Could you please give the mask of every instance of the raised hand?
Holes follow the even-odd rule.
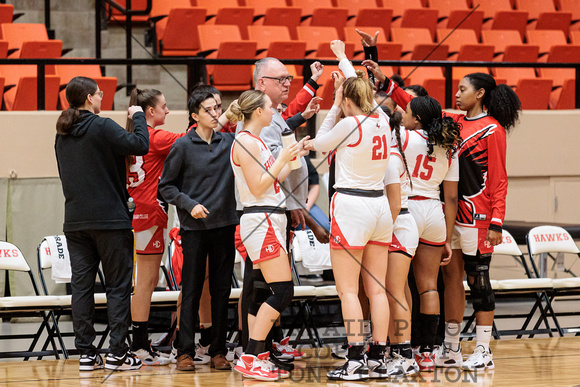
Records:
[[[312,73],[312,77],[311,77],[314,81],[318,81],[318,80],[321,76],[323,72],[324,66],[320,62],[316,61],[310,65],[311,73]]]
[[[322,99],[321,97],[313,97],[302,114],[302,117],[306,120],[310,119],[313,115],[318,113],[320,109],[320,104],[319,104]]]
[[[338,61],[342,61],[341,60],[346,58],[345,49],[345,43],[340,40],[334,40],[330,42],[330,45],[331,49],[336,56]]]
[[[361,37],[361,43],[363,47],[369,47],[376,46],[377,39],[380,31],[376,31],[375,35],[373,36],[365,32],[358,29],[356,29],[356,31]]]
[[[388,76],[387,78],[382,72],[379,66],[376,62],[366,59],[368,60],[364,60],[361,64],[370,71],[372,72],[376,79],[380,81],[381,83],[385,83],[385,80],[388,80]]]

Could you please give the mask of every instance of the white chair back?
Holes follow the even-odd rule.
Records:
[[[521,251],[512,235],[505,229],[502,232],[502,243],[494,247],[494,255],[502,255],[519,256],[523,255]]]
[[[0,241],[0,270],[10,270],[26,272],[30,272],[30,268],[20,249],[13,244],[5,241]]]
[[[48,269],[52,267],[51,252],[46,239],[43,239],[38,249],[39,259],[40,268],[43,269]]]
[[[580,250],[568,232],[563,228],[556,226],[539,226],[530,230],[527,234],[529,254],[532,255],[544,253],[559,252],[566,253],[579,254]]]

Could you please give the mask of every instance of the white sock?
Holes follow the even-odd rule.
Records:
[[[486,351],[489,351],[489,344],[491,337],[492,330],[492,326],[478,326],[480,325],[476,326],[476,346],[480,345],[484,347]]]
[[[460,349],[460,345],[461,323],[455,323],[445,322],[445,338],[444,343],[446,347],[454,351],[458,351]]]

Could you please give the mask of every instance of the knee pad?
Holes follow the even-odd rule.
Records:
[[[484,311],[491,311],[495,310],[495,297],[491,285],[489,275],[489,267],[491,259],[491,254],[487,254],[481,255],[478,251],[477,256],[463,255],[465,271],[468,277],[468,284],[470,288],[475,312]]]
[[[252,274],[253,282],[253,286],[252,299],[248,308],[248,313],[252,315],[257,315],[259,309],[264,302],[270,297],[272,293],[261,272],[259,269],[255,269]]]
[[[277,311],[281,313],[290,303],[294,295],[294,286],[292,281],[284,281],[280,282],[273,282],[268,284],[271,290],[271,294],[265,302]]]

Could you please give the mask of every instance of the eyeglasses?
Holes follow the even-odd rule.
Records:
[[[96,91],[93,95],[99,95],[100,98],[104,97],[103,96],[103,92],[101,89],[100,91]]]
[[[263,76],[262,78],[264,78],[276,80],[281,84],[283,84],[287,81],[292,82],[293,78],[294,77],[290,75],[288,76],[276,78],[276,77]]]

